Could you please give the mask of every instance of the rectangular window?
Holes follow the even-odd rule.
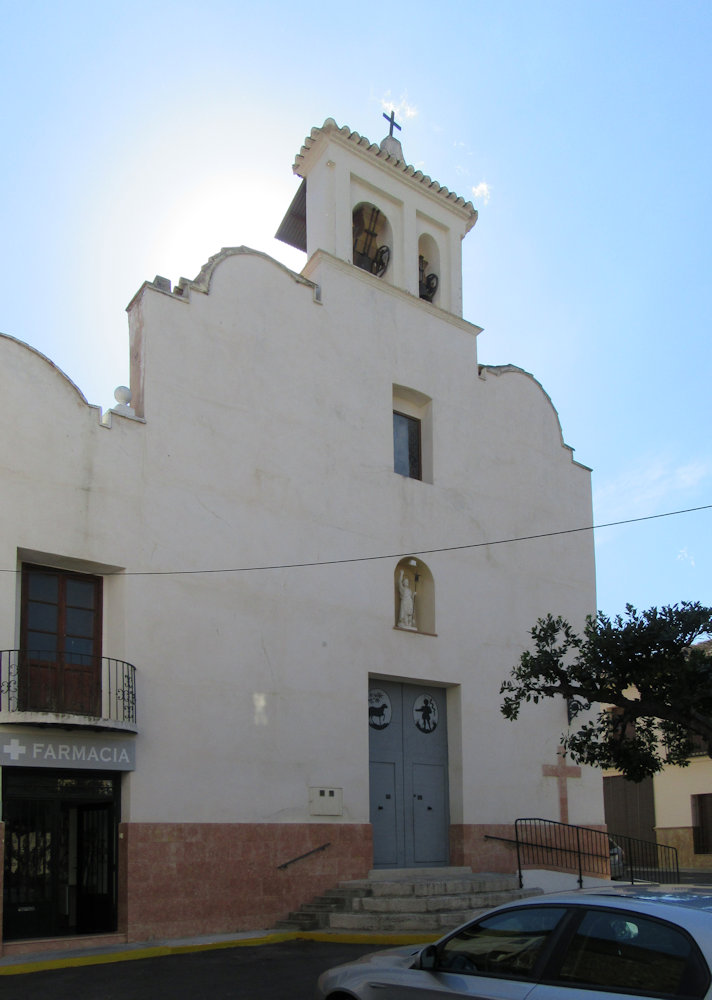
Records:
[[[416,418],[394,411],[393,416],[394,464],[394,471],[401,475],[420,480],[422,476],[421,453],[421,421]]]
[[[27,711],[43,711],[94,716],[100,716],[101,667],[102,578],[43,567],[23,565],[22,577],[21,655],[19,685],[20,709]]]

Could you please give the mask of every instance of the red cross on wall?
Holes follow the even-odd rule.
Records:
[[[542,765],[542,774],[546,777],[556,777],[558,785],[560,822],[569,823],[568,812],[568,802],[567,779],[581,778],[581,767],[574,765],[566,765],[566,759],[564,750],[560,747],[557,753],[558,761],[557,765]]]

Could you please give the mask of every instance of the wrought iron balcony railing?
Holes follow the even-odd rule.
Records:
[[[131,664],[117,659],[70,652],[58,654],[52,652],[21,649],[0,651],[0,721],[22,722],[37,719],[44,722],[56,721],[65,724],[76,719],[78,724],[94,725],[136,730],[136,700],[135,667]]]

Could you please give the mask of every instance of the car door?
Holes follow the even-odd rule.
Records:
[[[542,905],[506,910],[468,925],[437,946],[423,952],[422,964],[433,964],[433,969],[418,968],[390,971],[387,977],[375,976],[369,983],[369,998],[387,997],[391,1000],[442,1000],[449,998],[488,1000],[524,1000],[529,997],[536,981],[535,977],[549,950],[549,942],[566,915],[566,907]]]
[[[686,931],[673,923],[643,915],[631,910],[581,907],[577,920],[555,959],[551,961],[540,984],[533,989],[528,1000],[591,1000],[592,989],[600,1000],[620,1000],[621,996],[652,997],[670,996],[705,997],[709,981],[709,971],[697,945]]]
[[[433,973],[422,970],[408,970],[398,977],[398,982],[376,978],[368,985],[368,991],[362,994],[370,1000],[432,1000],[489,1000],[527,1000],[533,986],[531,982],[504,980],[447,973]]]

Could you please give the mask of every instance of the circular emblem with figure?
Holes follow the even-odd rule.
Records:
[[[438,720],[438,707],[434,698],[429,695],[419,695],[415,700],[413,708],[413,716],[417,729],[424,733],[431,733],[437,728]]]
[[[379,730],[383,730],[390,724],[392,715],[391,702],[387,693],[381,689],[370,689],[368,698],[369,704],[369,726],[374,729]]]

